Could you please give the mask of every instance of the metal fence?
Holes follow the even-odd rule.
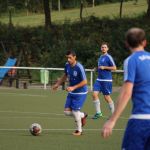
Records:
[[[24,87],[25,89],[28,81],[30,84],[31,85],[35,85],[36,83],[39,85],[43,85],[41,86],[45,89],[47,89],[47,87],[52,85],[62,75],[64,71],[64,68],[52,68],[34,67],[12,67],[0,66],[0,73],[1,75],[1,71],[5,68],[15,69],[20,72],[19,75],[15,75],[17,76],[13,79],[16,80],[16,87],[19,88],[19,86],[18,85],[22,83]],[[94,69],[85,69],[87,76],[89,88],[91,91],[93,88],[93,82],[96,80],[97,74]],[[123,70],[115,70],[117,71],[113,71],[113,80],[114,80],[113,84],[117,86],[118,85],[122,84],[123,78],[123,74],[122,76]],[[9,78],[7,72],[4,77],[1,77],[2,82],[4,79],[5,83],[9,80]],[[25,71],[30,71],[30,77],[29,74],[25,76]]]

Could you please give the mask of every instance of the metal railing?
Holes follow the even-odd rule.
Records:
[[[22,70],[40,70],[38,71],[42,70],[46,70],[45,72],[45,74],[47,70],[50,71],[62,71],[65,69],[63,68],[50,68],[36,67],[14,67],[4,66],[0,66],[0,69],[7,68],[13,69],[11,68]],[[90,72],[90,90],[94,89],[93,88],[93,75],[95,71],[94,69],[85,69],[86,72]],[[44,89],[47,89],[46,74],[45,75],[45,82],[43,83]],[[115,71],[112,72],[119,73],[123,73],[123,70],[117,70]]]

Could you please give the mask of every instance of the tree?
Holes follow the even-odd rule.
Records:
[[[122,12],[123,0],[121,0],[120,7],[120,18],[122,18]]]
[[[147,16],[150,17],[150,0],[147,0],[148,6],[147,12]]]
[[[95,0],[93,0],[92,3],[93,9],[95,6]]]
[[[81,0],[80,9],[80,19],[82,23],[83,16],[82,18],[83,8],[83,1]]]
[[[60,0],[58,0],[58,11],[60,11]]]
[[[50,2],[49,0],[43,0],[44,11],[45,15],[45,27],[48,28],[52,25],[51,20],[51,15]]]

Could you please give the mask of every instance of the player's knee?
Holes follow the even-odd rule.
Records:
[[[111,95],[104,95],[104,99],[109,103],[113,102],[112,101],[111,97],[109,96]]]
[[[92,98],[93,96],[93,100],[97,100],[98,99],[98,95],[94,93],[93,92]]]
[[[64,111],[64,114],[67,116],[72,116],[72,111]]]

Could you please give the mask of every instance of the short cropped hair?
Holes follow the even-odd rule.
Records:
[[[101,45],[102,46],[103,45],[107,45],[108,48],[109,46],[110,45],[106,42],[102,42]]]
[[[71,50],[68,50],[66,53],[66,55],[69,55],[76,56],[76,55],[75,51]]]
[[[133,48],[137,47],[146,39],[145,35],[145,31],[143,29],[139,28],[133,28],[129,29],[126,33],[125,37],[126,41],[129,45],[129,46]]]

